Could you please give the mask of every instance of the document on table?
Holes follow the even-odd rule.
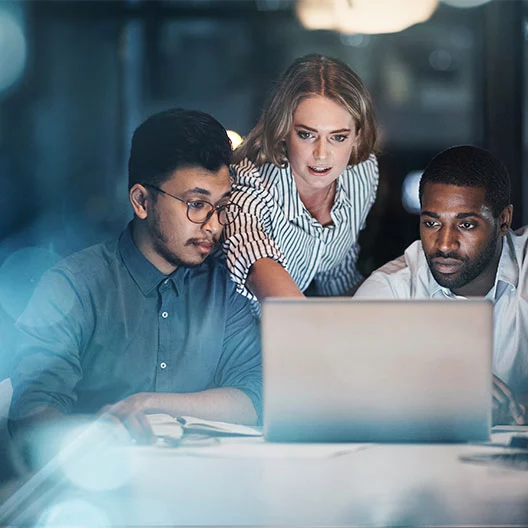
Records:
[[[262,433],[259,429],[247,426],[183,416],[177,419],[167,414],[160,413],[147,415],[150,424],[155,435],[158,439],[157,446],[174,448],[174,454],[207,457],[232,458],[297,458],[301,459],[326,458],[345,455],[365,448],[372,444],[318,443],[273,443],[264,441]]]
[[[181,442],[183,437],[187,437],[195,433],[200,433],[203,438],[204,435],[211,436],[238,436],[257,437],[262,436],[262,432],[255,428],[247,426],[186,416],[176,418],[166,413],[146,414],[147,419],[155,437],[158,445],[176,446]]]

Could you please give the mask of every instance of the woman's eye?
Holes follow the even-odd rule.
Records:
[[[311,137],[311,133],[304,131],[298,131],[298,136],[302,139],[307,139]]]
[[[334,141],[339,142],[339,143],[344,142],[347,138],[349,136],[343,135],[335,135],[337,136],[333,136]]]

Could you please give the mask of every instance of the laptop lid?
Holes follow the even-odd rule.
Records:
[[[493,311],[491,302],[482,299],[460,300],[377,300],[346,298],[311,298],[307,299],[267,299],[262,306],[264,430],[265,438],[272,441],[355,442],[462,442],[488,439],[491,424],[492,384]]]

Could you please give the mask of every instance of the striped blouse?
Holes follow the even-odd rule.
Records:
[[[301,200],[289,165],[283,169],[269,163],[257,168],[247,158],[234,167],[235,177],[232,200],[241,207],[241,212],[233,223],[226,226],[224,234],[224,249],[232,280],[237,284],[239,292],[252,299],[256,299],[246,287],[247,276],[252,265],[259,259],[270,258],[280,263],[289,273],[301,291],[305,291],[313,280],[318,295],[332,296],[345,294],[363,278],[356,268],[359,249],[357,239],[375,199],[379,179],[377,159],[372,154],[368,160],[355,166],[350,166],[338,177],[335,201],[331,212],[332,224],[323,227],[308,211]]]

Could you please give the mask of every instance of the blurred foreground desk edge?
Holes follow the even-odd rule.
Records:
[[[215,438],[195,437],[175,448],[143,447],[103,448],[67,464],[57,464],[45,474],[35,475],[9,497],[0,509],[0,525],[63,526],[82,518],[84,526],[330,526],[528,526],[528,471],[491,464],[463,462],[463,457],[510,451],[506,448],[485,445],[365,444],[267,444],[260,438]],[[527,428],[512,432],[503,430],[492,435],[492,444],[506,445],[512,434],[528,434]]]

